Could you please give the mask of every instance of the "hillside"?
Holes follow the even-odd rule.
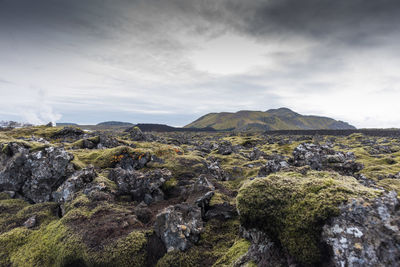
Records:
[[[256,130],[260,131],[269,130],[289,130],[312,129],[355,129],[355,127],[345,122],[326,117],[303,115],[297,113],[287,108],[281,108],[277,109],[271,109],[267,111],[241,111],[234,113],[225,112],[217,113],[210,113],[185,126],[187,128],[200,128],[211,127],[217,130],[237,130],[241,131],[248,130]]]
[[[107,122],[102,122],[97,124],[97,126],[133,126],[133,124],[128,122],[112,121],[105,121]]]

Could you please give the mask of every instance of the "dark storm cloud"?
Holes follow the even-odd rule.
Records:
[[[266,109],[285,105],[305,113],[307,108],[329,115],[351,113],[332,106],[326,111],[326,99],[342,99],[346,90],[359,92],[357,97],[365,95],[364,88],[374,92],[384,91],[396,96],[399,80],[394,70],[400,66],[398,44],[400,40],[400,2],[393,0],[148,0],[0,0],[0,103],[10,110],[20,103],[29,113],[38,106],[34,99],[37,91],[47,92],[46,101],[47,108],[39,114],[52,113],[52,107],[68,120],[81,119],[87,122],[105,113],[126,118],[132,114],[143,119],[168,123],[168,117],[174,125],[182,125],[190,121],[183,121],[211,111],[234,111],[238,109]],[[222,74],[217,71],[226,67],[228,71]],[[245,68],[234,68],[236,65],[250,66]],[[201,56],[192,57],[198,50]],[[257,53],[247,53],[254,48]],[[51,114],[44,118],[58,117]],[[229,63],[220,65],[225,60]]]

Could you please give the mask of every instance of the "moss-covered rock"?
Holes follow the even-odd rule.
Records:
[[[321,253],[320,234],[323,223],[329,218],[339,214],[339,205],[350,199],[359,197],[372,198],[380,193],[376,190],[367,188],[359,184],[356,179],[331,172],[320,172],[312,171],[305,175],[291,172],[274,174],[267,177],[256,179],[246,184],[241,188],[237,197],[237,207],[239,211],[241,223],[248,228],[257,228],[265,232],[275,241],[287,249],[290,254],[303,264],[308,265],[318,264],[321,260]]]
[[[219,259],[218,260],[213,266],[214,267],[224,267],[233,266],[233,265],[241,256],[247,252],[250,246],[250,242],[248,240],[244,239],[238,239],[234,244],[227,252],[224,256]]]

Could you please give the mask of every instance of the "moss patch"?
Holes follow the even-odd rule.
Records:
[[[319,242],[322,224],[329,218],[338,214],[339,210],[338,206],[351,198],[363,197],[372,198],[378,195],[379,191],[367,188],[359,184],[356,179],[339,175],[335,173],[310,171],[306,176],[291,172],[274,174],[264,178],[259,178],[247,183],[241,188],[237,197],[237,206],[240,213],[241,223],[248,228],[255,227],[265,232],[274,240],[283,246],[300,262],[306,265],[318,264],[321,259],[321,251]]]
[[[219,259],[213,266],[214,267],[232,266],[241,256],[247,252],[250,246],[250,242],[248,240],[244,239],[238,239],[234,244],[227,252],[224,256]]]

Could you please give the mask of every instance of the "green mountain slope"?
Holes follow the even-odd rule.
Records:
[[[217,130],[237,130],[241,131],[248,130],[288,130],[311,129],[355,129],[355,127],[345,122],[332,119],[327,117],[309,116],[299,114],[287,108],[281,108],[277,109],[271,109],[267,111],[241,111],[234,113],[225,112],[217,113],[210,113],[185,126],[187,128],[198,128],[211,127]]]

